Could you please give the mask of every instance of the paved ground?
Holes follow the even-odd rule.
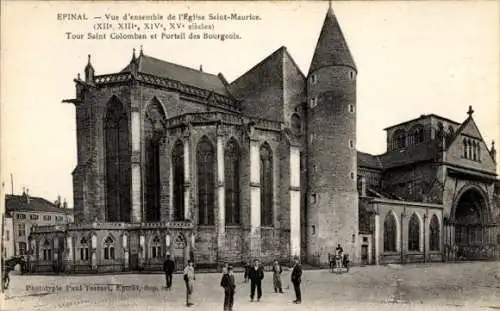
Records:
[[[242,273],[235,274],[238,286],[235,301],[235,311],[264,310],[373,310],[489,310],[500,309],[500,262],[478,262],[473,263],[391,266],[354,267],[349,273],[336,275],[324,270],[305,271],[303,278],[303,303],[299,305],[291,304],[294,299],[293,290],[287,288],[284,294],[274,294],[271,273],[267,273],[263,285],[263,300],[257,304],[248,302],[249,284],[242,284]],[[189,310],[185,306],[185,292],[181,274],[174,275],[174,283],[172,291],[168,292],[163,289],[164,277],[159,274],[124,274],[120,275],[88,276],[31,276],[11,275],[11,286],[6,292],[0,310],[71,310],[75,311],[106,310]],[[222,310],[223,289],[219,286],[220,274],[198,274],[196,281],[193,310]],[[289,285],[289,272],[284,272],[283,276],[285,288]],[[394,303],[396,297],[398,302]]]

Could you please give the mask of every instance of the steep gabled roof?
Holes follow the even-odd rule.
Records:
[[[137,71],[143,73],[178,81],[182,83],[202,89],[212,91],[225,96],[230,96],[230,95],[223,80],[220,76],[208,73],[202,71],[172,63],[148,56],[144,55],[142,51],[138,58],[133,58],[130,64],[121,71],[124,72],[128,72],[132,71],[133,66],[137,65]]]
[[[330,7],[327,12],[314,54],[309,70],[309,74],[322,67],[338,65],[347,66],[357,71],[356,66],[345,39],[337,19],[331,7]]]

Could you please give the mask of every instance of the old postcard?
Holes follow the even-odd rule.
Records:
[[[500,121],[499,3],[495,1],[378,2],[278,1],[274,2],[60,1],[3,1],[1,9],[1,98],[2,310],[328,310],[500,310],[500,187],[497,149]]]

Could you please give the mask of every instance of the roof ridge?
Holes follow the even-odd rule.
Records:
[[[157,61],[170,64],[175,66],[190,70],[194,72],[201,73],[201,74],[210,75],[216,77],[220,79],[220,77],[216,74],[211,73],[203,71],[201,71],[197,69],[183,65],[178,64],[173,62],[168,61],[155,57],[148,55],[142,54],[138,59],[144,58],[148,58]]]

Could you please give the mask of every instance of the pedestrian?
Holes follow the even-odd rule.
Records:
[[[255,258],[253,267],[250,268],[248,273],[248,277],[250,280],[251,286],[251,290],[250,299],[252,303],[254,300],[255,294],[255,290],[257,290],[257,302],[259,302],[262,296],[262,292],[261,283],[264,277],[264,272],[263,268],[260,264],[260,260],[256,259]]]
[[[171,259],[170,254],[167,254],[166,260],[164,261],[163,268],[165,274],[166,280],[166,288],[169,290],[171,290],[172,282],[172,276],[175,270],[175,264],[173,260]]]
[[[188,265],[184,270],[184,279],[186,286],[186,306],[189,307],[193,305],[192,301],[191,301],[193,290],[195,277],[194,264],[192,260],[188,260]]]
[[[220,285],[224,288],[224,311],[232,311],[234,303],[234,299],[235,289],[236,288],[234,276],[232,267],[230,266],[225,266],[223,269],[223,274]]]
[[[274,289],[275,293],[283,293],[282,289],[282,285],[281,278],[282,268],[278,261],[279,260],[275,260],[273,266],[273,281]]]
[[[294,286],[295,294],[297,299],[292,302],[300,305],[301,301],[301,288],[300,288],[302,272],[302,268],[299,262],[298,258],[295,259],[295,264],[292,271],[291,276],[291,280]]]
[[[244,262],[244,281],[245,283],[248,282],[249,278],[249,272],[251,268],[251,267],[250,263],[248,263]]]
[[[342,267],[343,249],[339,243],[336,249],[336,265],[337,271],[341,271]]]

